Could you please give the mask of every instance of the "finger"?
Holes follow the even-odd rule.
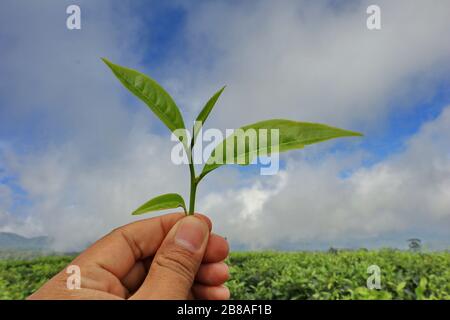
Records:
[[[200,273],[205,264],[214,263],[223,261],[227,257],[229,250],[229,246],[227,241],[222,237],[215,234],[210,234],[206,250],[206,252],[199,270]],[[127,275],[123,277],[122,281],[123,285],[127,288],[129,292],[135,292],[142,284],[148,272],[150,265],[152,261],[152,257],[149,257],[144,260],[144,265],[139,261],[134,265]],[[222,282],[217,284],[224,283]]]
[[[207,246],[205,255],[202,262],[203,263],[200,268],[202,268],[204,264],[219,262],[223,261],[227,256],[229,252],[229,246],[227,241],[222,237],[218,235],[214,234],[210,234]],[[142,266],[141,262],[139,261],[134,265],[127,275],[123,277],[122,282],[127,289],[131,292],[136,291],[138,287],[142,284],[148,272],[150,265],[152,261],[152,257],[149,257],[144,260],[144,269]],[[205,221],[209,221],[209,219],[205,219]]]
[[[130,293],[134,293],[142,284],[147,274],[151,264],[153,257],[148,257],[141,261],[137,261],[130,271],[129,271],[127,275],[123,277],[121,281],[122,281],[123,285],[127,288]]]
[[[95,267],[99,267],[108,271],[120,279],[128,274],[136,262],[155,254],[169,231],[177,222],[185,216],[183,213],[173,213],[148,219],[141,220],[116,229],[95,243],[75,259],[73,263],[78,265],[82,268]],[[204,221],[209,228],[211,228],[211,222],[206,216],[198,214],[194,215]]]
[[[223,261],[227,256],[229,252],[229,246],[227,241],[222,237],[218,235],[211,233],[209,238],[205,255],[203,259],[203,263],[200,268],[202,268],[204,264],[219,262]],[[144,260],[144,264],[145,268],[142,268],[141,262],[136,262],[135,266],[129,271],[127,275],[123,277],[122,282],[129,292],[134,292],[140,287],[146,276],[150,267],[152,261],[152,257],[149,257]],[[206,218],[205,221],[209,222],[210,226],[210,220]]]
[[[122,281],[121,281],[124,287],[127,288],[130,293],[134,293],[139,287],[145,278],[147,272],[143,261],[139,261],[135,263],[135,264],[125,277],[123,277]]]
[[[209,236],[208,225],[201,218],[194,216],[187,216],[176,223],[176,225],[170,230],[154,258],[148,274],[143,284],[136,293],[131,297],[134,299],[187,299],[189,295],[194,279],[203,258],[206,248]]]
[[[228,300],[230,297],[230,292],[228,288],[222,285],[220,286],[207,286],[200,284],[194,284],[193,288],[192,286],[192,291],[196,299],[205,300]]]
[[[81,273],[80,282],[80,288],[75,290],[69,287],[67,278],[69,270],[65,268],[62,270],[30,296],[26,299],[51,300],[58,300],[63,299],[68,300],[75,299],[77,300],[90,298],[91,299],[122,299],[127,297],[127,291],[122,285],[118,279],[102,269],[92,269],[88,271],[90,274]]]
[[[211,263],[218,262],[225,260],[228,255],[229,251],[229,245],[227,241],[222,237],[216,234],[212,233],[210,236],[207,247],[203,262],[207,263]]]
[[[223,262],[218,262],[220,263],[215,263],[203,264],[200,266],[196,276],[196,282],[205,285],[212,286],[216,286],[221,285],[227,281],[229,277],[229,269],[227,265]]]

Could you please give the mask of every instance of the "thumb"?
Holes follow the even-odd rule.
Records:
[[[197,217],[193,216],[188,216],[178,221],[168,233],[161,246],[156,253],[151,265],[149,272],[144,282],[140,288],[131,298],[135,299],[187,299],[194,281],[195,277],[203,258],[209,238],[209,227],[204,221]]]

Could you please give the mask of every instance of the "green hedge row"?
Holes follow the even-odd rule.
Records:
[[[269,252],[232,253],[228,260],[231,276],[228,285],[234,299],[450,299],[450,253],[418,253],[390,250],[379,251],[344,251],[336,253],[308,252],[281,253]],[[0,299],[24,299],[69,263],[73,257],[67,256],[41,257],[27,261],[11,260],[0,260]],[[370,290],[366,287],[367,279],[371,274],[366,272],[370,265],[377,265],[380,269],[381,290]]]

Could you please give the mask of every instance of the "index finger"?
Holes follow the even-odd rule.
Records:
[[[115,275],[118,279],[122,279],[129,272],[136,262],[143,259],[154,255],[160,246],[166,235],[176,222],[184,217],[184,213],[173,213],[134,222],[116,229],[96,242],[77,257],[73,263],[83,267],[93,266],[102,268]],[[206,222],[211,230],[211,221],[206,216],[199,214],[194,214]]]

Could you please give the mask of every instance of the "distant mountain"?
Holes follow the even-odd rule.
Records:
[[[28,238],[19,235],[14,233],[4,232],[0,232],[0,250],[7,250],[5,249],[12,250],[48,250],[50,242],[49,238],[44,236]]]

